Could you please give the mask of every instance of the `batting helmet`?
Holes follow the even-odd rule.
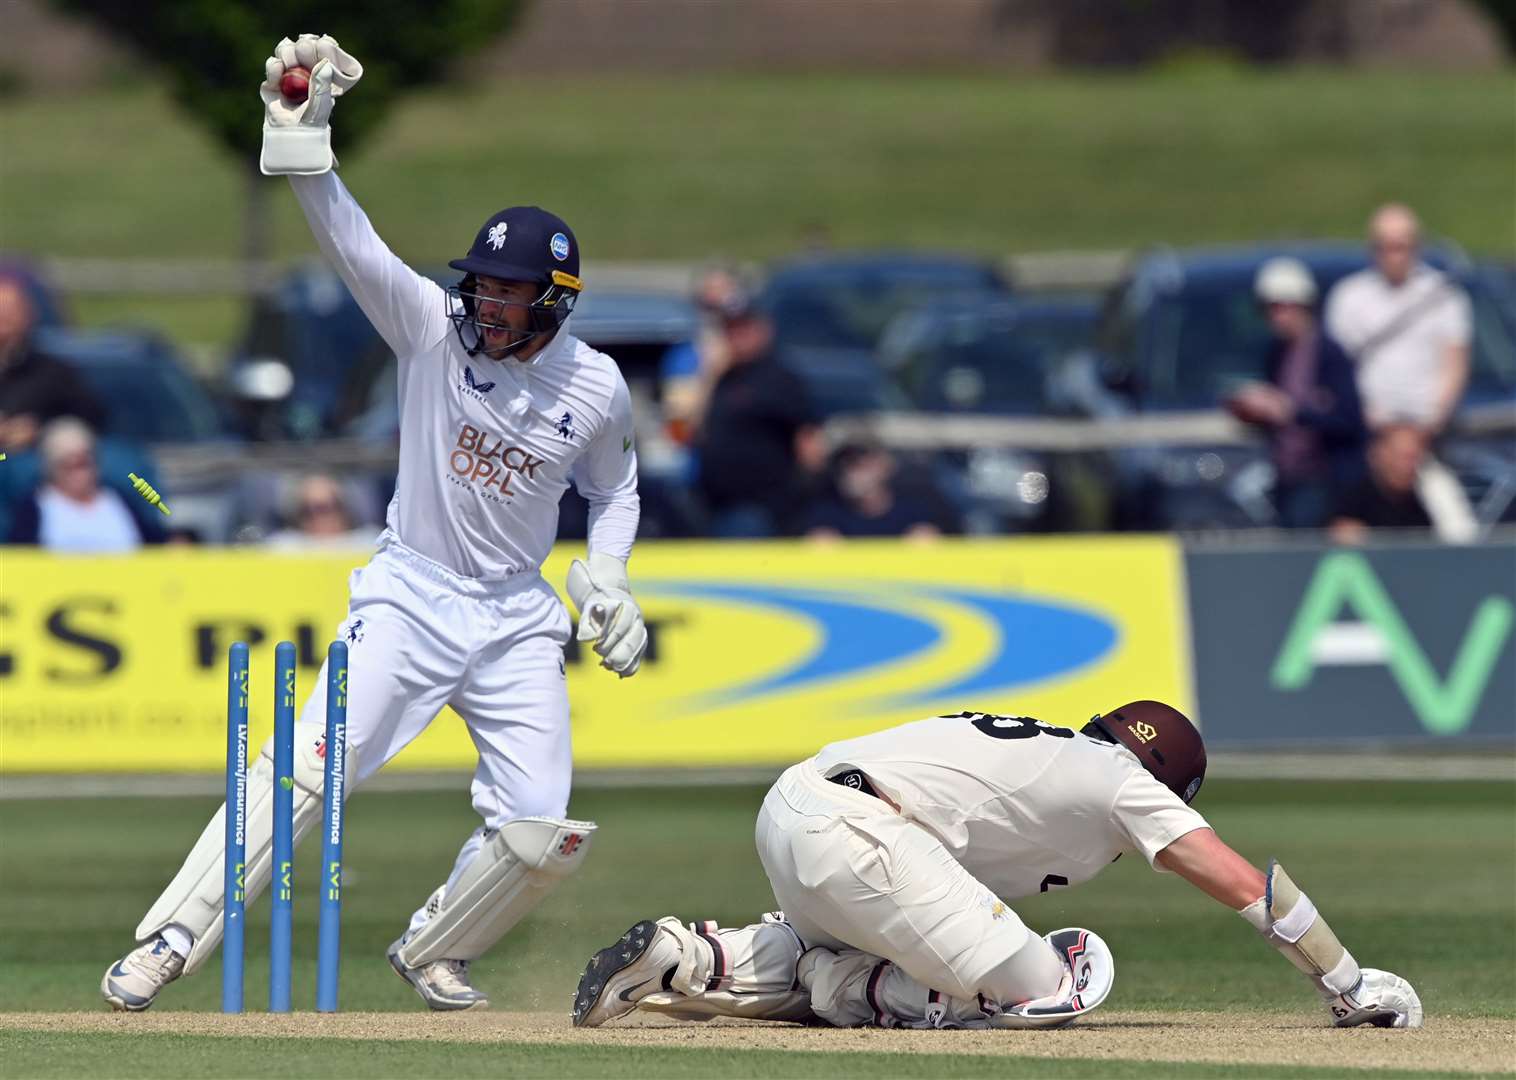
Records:
[[[1177,710],[1161,702],[1146,700],[1131,703],[1091,719],[1085,729],[1086,733],[1118,743],[1130,749],[1148,771],[1186,803],[1192,802],[1203,782],[1207,763],[1207,756],[1202,738],[1189,719]]]
[[[514,352],[538,335],[555,333],[569,317],[581,290],[579,250],[571,229],[562,219],[539,207],[511,207],[494,214],[480,229],[467,255],[448,264],[466,276],[448,292],[461,302],[449,312],[461,341],[472,356],[480,350],[483,329],[476,315],[475,279],[480,276],[515,282],[529,282],[542,286],[542,292],[529,305],[530,329],[503,352]]]

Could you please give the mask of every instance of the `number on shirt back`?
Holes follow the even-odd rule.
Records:
[[[969,719],[975,728],[994,738],[1005,740],[1029,739],[1045,734],[1058,738],[1072,738],[1075,733],[1071,729],[1049,724],[1044,721],[1028,717],[1015,717],[971,711],[956,714],[957,718]]]

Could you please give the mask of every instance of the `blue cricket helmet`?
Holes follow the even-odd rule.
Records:
[[[560,217],[534,205],[503,209],[483,223],[466,257],[450,261],[449,266],[466,275],[449,293],[461,301],[461,308],[450,313],[461,341],[472,356],[480,352],[483,330],[476,316],[475,278],[481,277],[540,284],[542,291],[529,306],[532,328],[503,351],[503,356],[516,351],[539,335],[555,333],[568,318],[581,291],[579,251],[572,229]],[[470,329],[472,341],[464,335]]]

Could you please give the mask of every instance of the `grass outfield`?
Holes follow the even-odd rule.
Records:
[[[1214,781],[1198,806],[1233,844],[1256,861],[1281,856],[1363,963],[1395,969],[1414,981],[1427,1008],[1428,1024],[1516,1020],[1516,786],[1506,783],[1350,783]],[[575,797],[572,812],[603,824],[585,870],[474,968],[497,1008],[564,1015],[584,958],[640,917],[673,913],[731,923],[750,920],[772,903],[750,842],[759,788],[587,790]],[[0,1013],[98,1011],[100,973],[130,944],[132,928],[200,830],[214,803],[201,797],[0,801],[0,966]],[[862,1061],[874,1044],[835,1067],[820,1055],[754,1049],[733,1062],[725,1050],[676,1045],[612,1052],[597,1046],[510,1047],[506,1033],[491,1053],[461,1042],[438,1057],[439,1030],[425,1046],[354,1040],[307,1056],[248,1038],[237,1068],[214,1064],[234,1052],[212,1037],[69,1032],[0,1030],[9,1075],[248,1075],[267,1048],[271,1073],[312,1072],[331,1053],[337,1075],[412,1075],[418,1073],[776,1076],[882,1074]],[[1040,931],[1074,923],[1098,929],[1115,951],[1121,972],[1107,1010],[1137,1010],[1175,1016],[1194,1010],[1221,1010],[1246,1029],[1251,1015],[1289,1013],[1315,1024],[1315,999],[1300,977],[1232,913],[1129,856],[1089,885],[1018,902],[1023,917]],[[462,788],[456,793],[359,793],[350,804],[343,934],[342,1008],[415,1014],[421,1002],[387,967],[383,950],[446,871],[475,819]],[[1009,1059],[957,1055],[934,1064],[892,1058],[886,1075],[1140,1075],[1119,1061],[1018,1064]],[[296,865],[296,1007],[307,1008],[314,992],[316,847],[307,844]],[[170,988],[153,1011],[217,1009],[219,964]],[[267,904],[259,902],[249,915],[248,1003],[261,1006],[266,982]],[[1163,1066],[1165,1075],[1264,1075],[1250,1065],[1192,1073]]]
[[[509,202],[539,202],[573,221],[588,259],[770,257],[795,251],[818,225],[840,246],[944,246],[992,253],[1248,241],[1284,236],[1357,237],[1370,206],[1391,196],[1415,203],[1433,230],[1477,251],[1507,250],[1513,225],[1508,169],[1515,146],[1509,74],[1310,71],[1009,78],[995,75],[752,75],[576,78],[554,87],[548,114],[523,108],[543,97],[541,81],[505,81],[417,94],[359,151],[344,155],[343,174],[395,250],[430,264],[458,254],[487,214]],[[241,249],[243,175],[160,89],[120,87],[83,97],[9,99],[0,114],[1,247],[31,253],[88,257],[234,257]],[[135,314],[208,342],[230,337],[236,321],[180,301],[81,303],[84,319],[104,322]],[[275,200],[273,250],[282,257],[315,251],[291,197],[280,191]],[[250,90],[248,124],[260,122]]]

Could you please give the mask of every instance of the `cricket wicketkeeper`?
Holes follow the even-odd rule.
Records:
[[[1066,1024],[1100,1005],[1113,985],[1114,961],[1103,939],[1085,928],[1067,928],[1041,937],[1030,931],[1006,901],[1088,881],[1125,852],[1135,850],[1156,869],[1173,871],[1238,914],[1311,980],[1337,1026],[1420,1027],[1423,1009],[1409,982],[1391,973],[1359,966],[1312,903],[1276,861],[1262,873],[1223,842],[1191,806],[1207,767],[1203,740],[1185,716],[1166,704],[1142,700],[1093,719],[1079,732],[1033,719],[972,712],[930,718],[836,744],[786,771],[769,791],[756,822],[757,851],[782,910],[738,930],[671,918],[642,921],[592,959],[578,986],[573,1023],[593,1027],[638,1008],[696,1020],[718,1015],[777,1020],[819,1019],[834,1025],[929,1028],[1047,1027]]]
[[[595,824],[565,819],[572,773],[563,648],[572,628],[565,608],[539,571],[556,537],[559,501],[571,480],[590,505],[588,557],[568,572],[568,591],[581,612],[578,639],[592,642],[605,667],[625,678],[637,671],[648,637],[625,570],[638,525],[637,468],[628,390],[613,360],[571,336],[569,319],[581,290],[579,248],[569,225],[540,207],[512,206],[486,220],[467,255],[450,263],[462,280],[446,290],[408,268],[386,247],[335,173],[328,122],[335,101],[360,82],[362,66],[327,36],[282,40],[265,66],[263,172],[287,176],[320,247],[399,360],[400,440],[398,484],[376,556],[350,578],[350,606],[339,631],[350,647],[347,791],[359,786],[419,734],[447,704],[461,715],[479,752],[471,799],[483,822],[465,841],[448,878],[418,908],[389,951],[390,962],[434,1010],[468,1009],[488,1002],[468,979],[469,966],[584,861]],[[221,940],[224,806],[135,931],[139,945],[107,970],[101,993],[116,1009],[145,1010],[165,984],[202,966]],[[323,671],[297,725],[294,810],[296,839],[320,816],[326,675]],[[247,893],[254,896],[270,879],[271,744],[253,768],[248,792]],[[289,68],[309,70],[308,98],[293,103],[280,89]]]

